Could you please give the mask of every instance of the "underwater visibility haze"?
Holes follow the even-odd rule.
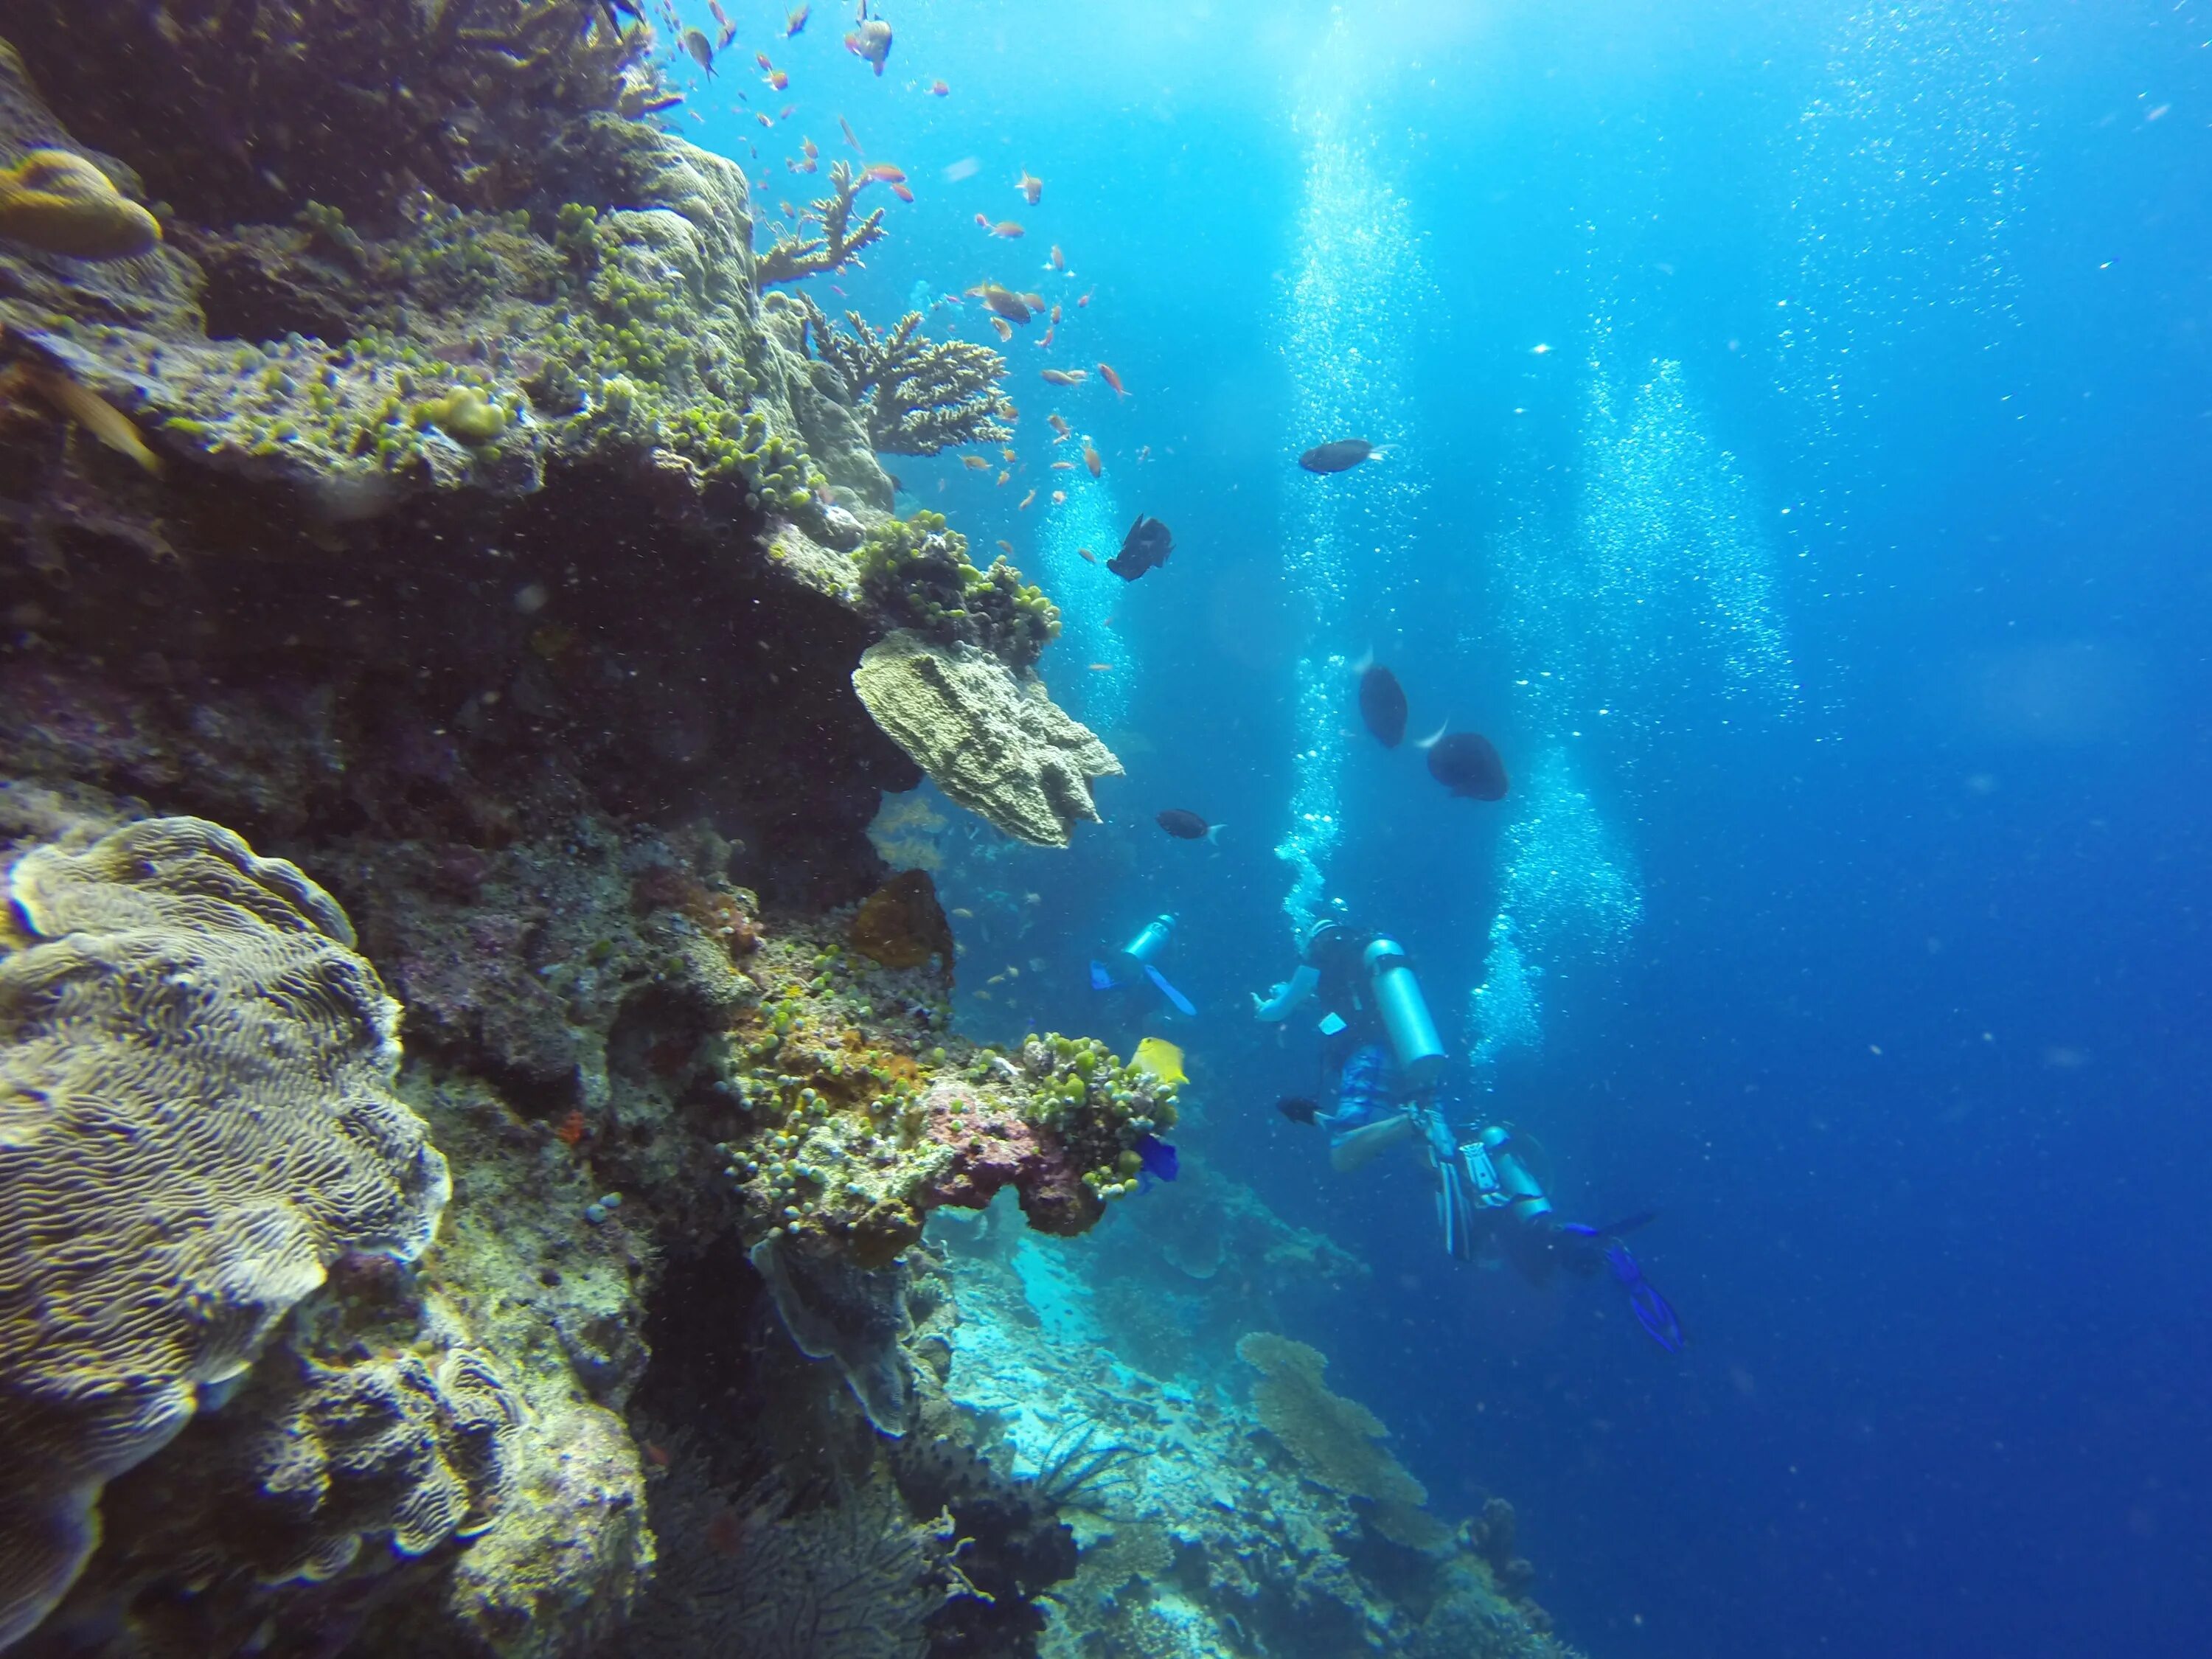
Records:
[[[2211,1650],[2212,1039],[2212,4],[2206,0],[1506,0],[741,4],[726,0],[334,0],[300,6],[26,0],[0,10],[0,1646],[11,1655],[1267,1656],[2197,1656]]]

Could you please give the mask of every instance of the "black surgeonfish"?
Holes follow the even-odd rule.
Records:
[[[1184,809],[1169,808],[1157,813],[1156,821],[1161,829],[1171,836],[1180,839],[1214,842],[1222,826],[1211,824],[1199,814]]]
[[[1508,780],[1500,757],[1490,740],[1477,733],[1455,733],[1441,737],[1429,746],[1428,765],[1432,776],[1445,786],[1453,796],[1489,801],[1503,799],[1508,792]]]
[[[1310,449],[1300,456],[1298,465],[1304,470],[1317,473],[1337,473],[1347,471],[1381,453],[1363,438],[1352,438],[1328,442]]]
[[[1361,717],[1370,731],[1386,749],[1395,749],[1404,738],[1408,712],[1407,697],[1394,673],[1386,667],[1370,663],[1362,672],[1358,696]]]
[[[1120,552],[1107,562],[1106,568],[1127,581],[1133,581],[1149,569],[1164,565],[1174,549],[1171,533],[1167,526],[1158,520],[1140,514],[1126,536]]]

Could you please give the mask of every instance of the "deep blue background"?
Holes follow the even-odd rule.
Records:
[[[1315,1302],[1307,1326],[1344,1390],[1375,1406],[1447,1510],[1507,1492],[1565,1635],[1606,1656],[2212,1652],[2212,1125],[2206,1086],[2212,852],[2212,9],[2201,2],[1456,5],[1362,7],[1355,58],[1316,64],[1326,8],[910,3],[883,82],[838,51],[830,15],[786,47],[801,127],[832,155],[840,111],[918,191],[847,296],[885,322],[921,277],[935,291],[1032,272],[1057,240],[1096,297],[1054,362],[1113,361],[1133,397],[1040,388],[1028,336],[1012,346],[1026,464],[1041,470],[1048,405],[1097,434],[1120,501],[1175,525],[1177,559],[1117,602],[1142,674],[1127,726],[1146,741],[1073,854],[1014,854],[952,879],[1038,891],[1037,924],[1018,942],[969,934],[970,952],[1045,960],[1015,1000],[963,1004],[980,1033],[1090,1024],[1082,959],[1162,904],[1185,915],[1175,969],[1205,1014],[1181,1029],[1200,1106],[1188,1146],[1376,1264],[1376,1295]],[[1537,1295],[1438,1258],[1420,1175],[1408,1165],[1341,1182],[1268,1103],[1308,1081],[1310,1055],[1241,1018],[1244,993],[1285,971],[1281,866],[1297,651],[1367,644],[1371,617],[1316,617],[1285,571],[1286,455],[1328,434],[1291,432],[1284,318],[1305,166],[1291,115],[1333,95],[1351,109],[1419,228],[1428,285],[1404,295],[1424,515],[1399,564],[1429,605],[1382,644],[1416,694],[1519,750],[1480,561],[1512,503],[1573,488],[1583,358],[1603,314],[1613,365],[1671,357],[1765,520],[1804,700],[1791,719],[1720,726],[1698,687],[1579,755],[1587,785],[1642,869],[1646,915],[1616,969],[1552,987],[1545,1051],[1501,1075],[1510,1109],[1550,1141],[1574,1213],[1662,1212],[1638,1246],[1694,1339],[1679,1362],[1648,1349],[1595,1288]],[[1499,818],[1441,799],[1410,758],[1354,746],[1343,779],[1352,830],[1334,879],[1412,943],[1451,1026],[1480,969]],[[1818,427],[1780,335],[1805,286],[1862,293],[1833,422]],[[894,463],[921,504],[1028,555],[1042,513],[951,461]],[[1858,137],[1894,143],[1894,172],[1802,143],[1805,112],[1859,90]],[[1218,853],[1164,841],[1148,819],[1174,804],[1230,824]],[[776,198],[791,137],[734,125],[710,94],[710,142],[760,144]],[[1030,223],[1018,245],[983,238],[975,212]],[[1036,210],[1011,190],[1019,167],[1048,179]]]

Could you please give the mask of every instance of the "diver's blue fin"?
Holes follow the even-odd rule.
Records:
[[[1102,962],[1093,959],[1090,963],[1090,983],[1094,991],[1103,991],[1114,988],[1115,983],[1110,973]]]
[[[1186,996],[1170,983],[1156,968],[1146,963],[1144,970],[1146,975],[1168,1000],[1185,1016],[1195,1017],[1195,1007]]]

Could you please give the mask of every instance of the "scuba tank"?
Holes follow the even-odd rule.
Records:
[[[1393,939],[1379,936],[1368,945],[1363,956],[1376,1008],[1384,1025],[1399,1071],[1409,1088],[1417,1092],[1431,1088],[1441,1076],[1447,1057],[1405,950]]]
[[[1144,969],[1150,967],[1171,940],[1176,925],[1174,915],[1164,913],[1147,923],[1122,949],[1120,954],[1131,964],[1128,977],[1140,977]]]
[[[1154,962],[1172,939],[1176,922],[1173,914],[1164,913],[1152,919],[1111,958],[1114,968],[1095,959],[1091,964],[1091,980],[1094,990],[1103,991],[1147,979],[1173,1006],[1186,1016],[1194,1016],[1196,1011],[1191,1001],[1165,979]]]
[[[1540,1152],[1531,1137],[1516,1133],[1509,1125],[1491,1125],[1481,1130],[1479,1141],[1487,1154],[1505,1201],[1512,1206],[1516,1218],[1525,1223],[1535,1223],[1552,1214],[1553,1207],[1543,1184],[1528,1164],[1531,1154]]]

